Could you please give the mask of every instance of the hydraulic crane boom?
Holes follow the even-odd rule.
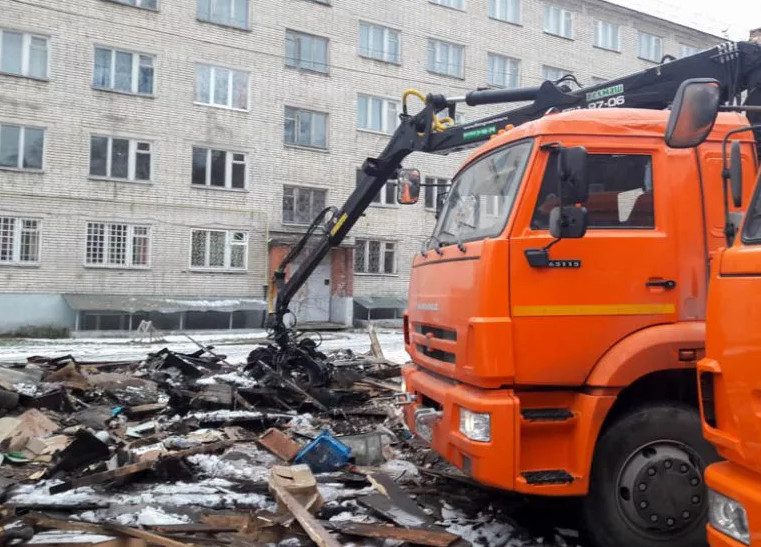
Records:
[[[688,57],[667,62],[643,71],[589,87],[573,91],[561,80],[560,85],[547,81],[539,87],[516,89],[476,90],[462,97],[448,98],[441,95],[427,95],[423,109],[413,115],[408,113],[405,102],[399,126],[378,158],[367,158],[362,167],[362,179],[340,210],[333,209],[330,217],[324,222],[317,246],[311,249],[296,272],[286,281],[286,267],[304,248],[306,241],[320,225],[327,210],[318,217],[303,238],[282,262],[273,279],[275,302],[268,321],[275,341],[282,350],[294,347],[294,342],[284,322],[291,299],[331,249],[340,244],[386,182],[396,175],[405,157],[416,151],[439,154],[447,154],[477,146],[508,125],[516,126],[540,118],[549,112],[583,108],[625,107],[632,108],[663,109],[669,107],[682,81],[692,78],[714,78],[721,83],[724,102],[738,102],[742,93],[747,93],[745,104],[761,104],[761,45],[728,42]],[[453,120],[457,104],[461,102],[471,106],[531,101],[531,104],[465,124],[444,127],[437,116],[442,112]]]

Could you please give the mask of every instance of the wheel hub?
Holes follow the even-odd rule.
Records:
[[[618,500],[619,506],[629,523],[642,532],[659,536],[676,534],[698,522],[706,508],[705,486],[701,476],[702,462],[699,456],[687,445],[671,441],[658,441],[639,448],[630,455],[619,474],[618,487]]]

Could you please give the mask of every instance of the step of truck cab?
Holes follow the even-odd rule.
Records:
[[[562,422],[574,418],[574,413],[568,408],[557,407],[559,408],[529,408],[520,410],[523,420],[530,422]]]
[[[528,484],[535,485],[562,484],[572,483],[575,479],[568,471],[560,469],[552,469],[548,470],[523,471],[520,475],[525,479]]]

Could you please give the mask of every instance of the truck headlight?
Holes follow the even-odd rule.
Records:
[[[491,426],[489,413],[479,413],[470,411],[461,407],[459,409],[459,430],[463,435],[472,440],[482,442],[489,442],[491,438]]]
[[[742,504],[715,491],[709,489],[708,493],[709,511],[709,522],[712,527],[721,532],[747,545],[750,545],[750,535],[746,511]]]

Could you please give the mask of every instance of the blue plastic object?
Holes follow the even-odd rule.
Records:
[[[329,472],[334,471],[346,465],[349,461],[351,449],[345,445],[333,436],[326,429],[320,435],[305,446],[296,456],[294,462],[298,464],[307,464],[313,472],[318,473]]]

